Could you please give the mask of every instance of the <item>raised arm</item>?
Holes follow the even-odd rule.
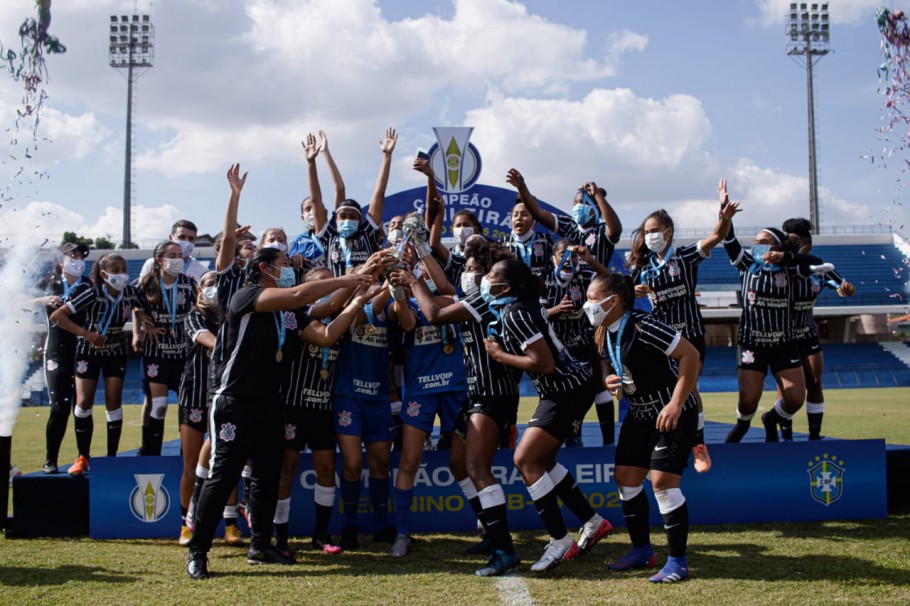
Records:
[[[393,152],[397,141],[398,136],[396,130],[390,127],[386,131],[384,140],[379,141],[379,145],[382,156],[379,172],[369,209],[369,215],[376,225],[381,225],[384,200],[386,189],[388,182]]]
[[[328,214],[323,199],[320,185],[318,179],[318,174],[316,160],[321,148],[317,147],[315,135],[308,134],[305,140],[301,142],[303,146],[307,163],[309,196],[313,203],[313,216],[315,232],[317,234],[321,233],[324,226],[327,221]]]
[[[390,279],[396,284],[410,287],[412,294],[417,301],[421,310],[431,324],[449,324],[474,320],[473,316],[469,310],[459,303],[441,307],[424,282],[416,279],[410,271],[396,270],[392,274]]]
[[[314,302],[320,298],[335,291],[335,290],[352,286],[367,285],[373,282],[373,277],[354,274],[306,283],[290,288],[267,288],[262,291],[256,301],[254,309],[258,312],[264,312],[295,309]]]
[[[364,306],[376,296],[380,291],[369,292],[361,288],[353,299],[337,317],[329,325],[324,325],[317,321],[311,322],[297,333],[300,339],[309,343],[324,347],[332,346],[339,341],[361,312]]]
[[[530,215],[538,222],[551,231],[555,231],[557,226],[555,216],[551,213],[541,208],[536,199],[530,192],[525,182],[524,178],[518,170],[513,168],[508,171],[506,178],[507,182],[517,189],[522,202],[526,207]]]
[[[326,161],[334,187],[335,196],[334,199],[334,207],[337,208],[337,205],[346,198],[345,185],[343,179],[329,148],[327,137],[324,131],[320,129],[319,133],[320,141],[319,149]]]
[[[237,231],[237,219],[240,196],[248,173],[244,172],[241,178],[240,173],[240,164],[238,163],[230,166],[227,172],[227,179],[231,189],[231,193],[225,214],[221,245],[216,260],[216,271],[221,272],[229,268],[235,261],[238,232],[248,230],[248,226]]]
[[[609,275],[611,272],[607,267],[598,262],[596,258],[586,246],[574,246],[573,250],[578,256],[582,260],[596,273],[599,275]]]
[[[595,202],[607,227],[607,235],[611,242],[618,242],[622,233],[622,225],[618,215],[606,199],[604,190],[600,188],[593,181],[585,184],[584,188],[586,192]]]
[[[721,209],[719,215],[719,220],[712,233],[701,241],[701,251],[706,254],[727,238],[730,232],[734,215],[741,210],[739,202],[733,202],[724,205]]]
[[[426,256],[421,261],[426,273],[436,286],[437,290],[440,295],[448,295],[453,296],[458,294],[455,288],[449,281],[445,273],[437,261],[431,256]]]
[[[450,251],[442,242],[442,233],[445,213],[444,206],[444,198],[439,194],[434,173],[427,159],[418,158],[414,161],[413,169],[427,176],[427,185],[425,207],[425,221],[430,230],[430,237],[429,242],[433,253],[447,265],[449,260]]]

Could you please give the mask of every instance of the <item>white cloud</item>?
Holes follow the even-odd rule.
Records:
[[[881,0],[830,0],[829,5],[829,18],[832,24],[857,25],[873,18],[878,7],[882,5]],[[792,2],[812,4],[812,0],[756,0],[760,15],[760,23],[765,27],[784,24],[789,18],[790,6]],[[815,3],[820,4],[822,0],[815,0]]]

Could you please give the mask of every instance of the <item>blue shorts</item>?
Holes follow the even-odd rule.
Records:
[[[431,434],[436,414],[440,417],[441,432],[450,432],[454,430],[456,420],[466,397],[465,392],[437,392],[439,393],[418,394],[402,403],[400,416],[402,423],[412,426],[427,433]]]
[[[361,437],[364,443],[387,441],[392,440],[395,434],[395,424],[392,417],[390,403],[385,401],[365,400],[360,400],[340,395],[335,395],[333,405],[333,415],[336,434]]]

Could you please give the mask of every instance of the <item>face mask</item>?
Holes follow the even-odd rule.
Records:
[[[350,238],[355,234],[359,226],[359,221],[352,219],[345,219],[337,221],[337,227],[339,235],[343,238]]]
[[[751,253],[755,262],[763,263],[765,254],[771,251],[770,245],[766,244],[754,244],[751,248]]]
[[[593,209],[587,204],[575,204],[572,209],[572,216],[574,220],[579,226],[583,226],[590,222],[593,217],[594,213]]]
[[[110,287],[116,291],[120,292],[128,285],[129,279],[128,274],[109,274],[105,280],[105,281]]]
[[[202,296],[203,300],[210,303],[215,301],[217,297],[217,287],[213,286],[209,286],[202,289]]]
[[[583,304],[583,309],[592,327],[596,328],[600,326],[613,308],[613,306],[606,310],[603,309],[603,304],[613,297],[613,294],[596,303],[588,301]]]
[[[239,265],[240,269],[245,271],[247,268],[249,264],[249,258],[245,258],[247,259],[237,259],[237,264]]]
[[[460,285],[463,292],[466,293],[476,288],[476,272],[462,272],[460,279]]]
[[[195,246],[194,242],[182,240],[172,240],[181,248],[181,256],[184,258],[189,257],[194,250]]]
[[[454,227],[453,230],[453,234],[455,238],[459,245],[463,247],[466,243],[469,237],[474,234],[474,227]]]
[[[667,246],[667,242],[664,236],[664,232],[654,232],[652,233],[645,234],[644,241],[647,248],[654,253],[659,254],[665,250]]]
[[[176,276],[180,274],[184,266],[184,261],[181,259],[166,258],[161,260],[162,267],[165,273],[171,276]]]
[[[491,283],[488,277],[484,276],[481,281],[480,286],[480,295],[487,304],[491,304],[499,298],[491,293],[492,286],[507,286],[507,283]]]
[[[309,230],[315,228],[315,224],[314,215],[312,211],[303,213],[303,219],[305,227]]]
[[[559,272],[560,277],[563,281],[567,281],[571,280],[574,275],[574,271],[570,268],[568,269],[564,269]]]
[[[64,271],[67,275],[79,277],[83,274],[85,267],[85,261],[81,259],[75,259],[71,257],[66,257],[63,265]]]
[[[294,269],[291,267],[283,267],[279,268],[274,266],[270,266],[280,270],[280,274],[276,281],[278,286],[282,288],[290,288],[296,285],[296,275]]]
[[[400,243],[403,237],[403,231],[399,229],[394,229],[389,232],[388,240],[390,244],[396,245]]]
[[[288,247],[285,243],[278,241],[274,241],[265,245],[264,248],[273,248],[285,253],[288,251]]]

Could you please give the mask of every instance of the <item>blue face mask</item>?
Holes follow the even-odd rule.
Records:
[[[771,246],[766,244],[754,244],[750,251],[752,255],[755,262],[762,263],[764,262],[764,255],[771,251]]]
[[[359,226],[359,221],[352,219],[345,219],[337,221],[337,228],[339,235],[343,238],[350,238],[355,234]]]
[[[279,267],[271,266],[280,270],[280,274],[276,281],[278,286],[282,288],[290,288],[295,286],[296,282],[296,275],[294,269],[291,267]]]
[[[502,286],[506,286],[506,283],[491,283],[488,277],[484,276],[481,281],[480,286],[480,295],[487,304],[492,304],[499,298],[491,293],[491,289],[493,285]]]
[[[579,226],[583,226],[590,222],[593,217],[594,213],[593,209],[587,204],[575,204],[572,209],[572,216],[574,220]]]

